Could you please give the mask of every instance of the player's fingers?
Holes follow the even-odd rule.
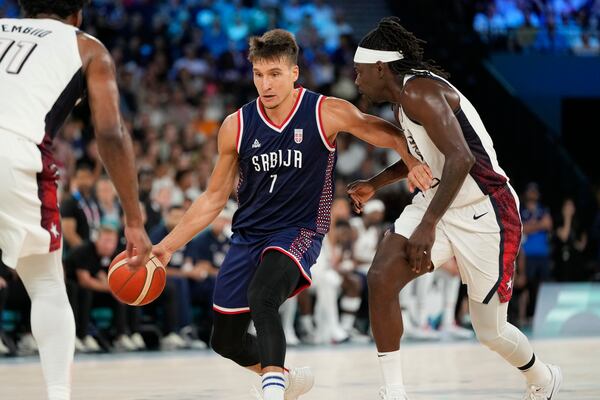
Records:
[[[415,191],[415,187],[413,183],[412,184],[412,180],[409,180],[408,185],[409,192],[411,193]]]

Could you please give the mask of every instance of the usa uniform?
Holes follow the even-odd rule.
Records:
[[[328,232],[334,191],[334,173],[337,156],[336,149],[328,140],[323,130],[320,109],[325,96],[300,88],[296,101],[290,113],[280,126],[270,121],[258,98],[243,106],[236,114],[238,122],[237,149],[239,156],[239,184],[237,190],[239,206],[233,218],[231,246],[218,274],[214,296],[214,308],[217,312],[229,314],[249,312],[247,296],[249,284],[266,251],[278,251],[287,255],[299,268],[302,278],[294,294],[311,285],[310,268],[318,257],[324,235]]]
[[[436,227],[436,239],[431,251],[431,258],[435,268],[456,256],[462,281],[467,284],[469,297],[476,302],[488,303],[497,292],[501,303],[511,299],[515,263],[521,240],[522,226],[519,214],[518,199],[505,173],[499,166],[492,141],[479,115],[468,99],[446,80],[427,71],[421,71],[404,77],[404,84],[418,76],[444,81],[460,95],[460,106],[455,112],[465,140],[476,159],[475,163],[453,202]],[[444,156],[431,140],[423,126],[410,119],[400,106],[398,110],[398,118],[408,142],[411,154],[430,166],[434,179],[433,188],[416,195],[395,223],[394,232],[409,238],[422,219],[439,186],[445,160]]]
[[[77,41],[78,30],[74,27],[52,19],[0,19],[0,165],[0,182],[3,188],[0,192],[0,246],[3,262],[14,269],[19,258],[56,251],[61,248],[61,229],[57,198],[57,170],[51,151],[52,139],[84,91],[85,84]]]

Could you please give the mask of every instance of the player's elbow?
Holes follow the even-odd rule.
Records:
[[[451,164],[453,170],[461,172],[467,174],[472,168],[476,162],[476,158],[471,152],[467,150],[468,151],[461,151],[459,152],[448,160]]]
[[[120,125],[111,125],[107,126],[99,127],[95,129],[95,135],[97,140],[99,144],[104,143],[110,143],[121,142],[123,137],[123,133]]]

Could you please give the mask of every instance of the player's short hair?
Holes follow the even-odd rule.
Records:
[[[40,14],[53,14],[63,18],[65,18],[78,12],[91,1],[89,0],[19,0],[19,4],[25,12],[26,16],[33,17]]]
[[[422,46],[427,42],[418,38],[411,32],[406,29],[402,26],[398,17],[386,17],[381,19],[377,27],[364,36],[358,46],[368,49],[387,51],[398,51],[402,53],[404,58],[396,61],[390,62],[389,66],[392,71],[400,75],[405,75],[411,73],[415,70],[427,70],[446,78],[450,75],[444,71],[431,60],[423,60],[424,51]]]
[[[249,47],[248,60],[253,63],[258,60],[275,60],[283,58],[287,58],[295,66],[298,60],[299,47],[293,34],[288,31],[281,29],[275,29],[264,33],[261,37],[256,36],[249,38]]]

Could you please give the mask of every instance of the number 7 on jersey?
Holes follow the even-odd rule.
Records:
[[[277,178],[277,174],[273,174],[275,175],[271,175],[270,178],[273,179],[270,188],[269,193],[273,193],[273,191]]]

